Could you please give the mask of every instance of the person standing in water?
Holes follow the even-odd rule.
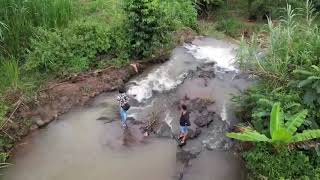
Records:
[[[188,132],[188,126],[192,125],[191,124],[189,118],[189,112],[187,110],[187,106],[184,104],[182,104],[181,107],[180,125],[180,134],[179,139],[181,139],[181,144],[185,144],[187,138]]]
[[[119,104],[120,113],[121,119],[121,124],[123,128],[127,128],[126,119],[127,121],[127,109],[128,111],[130,107],[129,103],[129,99],[126,93],[125,92],[125,88],[121,86],[119,89],[119,95],[117,96],[117,100]]]

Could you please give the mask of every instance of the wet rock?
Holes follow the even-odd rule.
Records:
[[[109,117],[100,117],[96,120],[103,121],[104,121],[105,125],[106,123],[110,123],[116,120]]]
[[[214,113],[212,114],[213,118],[213,121],[222,121],[222,119],[220,115]]]
[[[213,150],[228,150],[230,149],[232,145],[229,143],[228,143],[226,139],[219,138],[221,139],[213,139],[205,140],[203,141],[204,147],[208,150],[212,151]]]
[[[171,128],[167,123],[163,121],[164,122],[161,122],[159,126],[155,131],[156,135],[159,137],[166,137],[173,138],[173,134]]]
[[[193,121],[198,127],[203,127],[208,126],[213,122],[214,118],[214,114],[212,113],[208,113],[207,115],[203,115],[197,118]]]
[[[188,139],[194,139],[198,137],[201,133],[201,129],[197,128],[195,130],[193,129],[189,129],[188,132]]]
[[[139,121],[137,120],[133,117],[127,117],[127,121],[128,121],[133,125],[141,125],[146,124],[142,121]]]

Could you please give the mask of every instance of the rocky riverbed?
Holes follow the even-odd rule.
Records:
[[[183,179],[190,180],[199,179],[203,180],[226,179],[245,179],[246,172],[241,160],[233,150],[233,141],[225,137],[225,133],[230,130],[237,121],[234,112],[234,107],[231,101],[232,94],[237,94],[248,86],[251,82],[249,76],[241,74],[233,64],[236,46],[230,43],[208,38],[197,38],[192,43],[176,48],[167,62],[147,69],[141,74],[126,83],[129,94],[131,98],[128,122],[130,128],[124,131],[120,129],[118,111],[115,99],[117,93],[106,93],[98,96],[86,106],[75,108],[44,128],[27,137],[11,161],[15,164],[4,173],[6,179],[13,180],[22,179],[26,180],[43,179],[49,180],[92,179],[117,179],[121,180],[134,179],[151,179],[158,180]],[[189,139],[186,146],[181,148],[177,146],[176,139],[178,132],[179,106],[182,103],[188,104],[192,125],[189,132]],[[93,76],[101,80],[101,91],[106,88],[103,82],[109,81],[102,75]],[[144,138],[143,134],[146,131],[150,132],[150,136]],[[88,90],[89,97],[98,95]],[[72,93],[79,91],[75,89],[66,99],[72,98]],[[117,77],[109,74],[106,78]],[[82,85],[95,85],[87,82]],[[119,84],[114,84],[111,89]]]

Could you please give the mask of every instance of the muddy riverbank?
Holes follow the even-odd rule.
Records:
[[[118,111],[114,93],[104,93],[98,96],[84,107],[72,108],[70,112],[60,116],[59,121],[55,121],[39,131],[36,131],[22,141],[23,145],[17,150],[11,162],[15,164],[4,173],[7,180],[17,180],[22,178],[26,180],[43,179],[49,180],[96,179],[117,179],[122,180],[133,179],[154,179],[158,180],[183,179],[201,179],[205,180],[220,179],[245,179],[246,172],[241,160],[233,150],[233,142],[224,135],[237,122],[231,100],[232,94],[237,94],[250,84],[250,79],[245,76],[239,76],[239,72],[233,64],[236,46],[230,43],[208,38],[198,38],[191,43],[177,48],[171,53],[170,60],[160,65],[153,66],[126,83],[132,106],[129,112],[129,130],[124,132],[120,129]],[[183,102],[187,104],[189,108],[192,125],[190,129],[190,139],[184,148],[178,148],[175,140],[178,130],[179,104]],[[151,135],[147,138],[142,135],[145,127],[152,119],[156,119],[158,123],[151,131]]]

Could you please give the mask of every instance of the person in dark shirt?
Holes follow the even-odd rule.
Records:
[[[184,144],[187,138],[188,132],[188,126],[190,126],[189,113],[187,110],[187,106],[184,104],[182,104],[181,107],[180,125],[180,134],[179,139],[181,139],[181,144]]]

